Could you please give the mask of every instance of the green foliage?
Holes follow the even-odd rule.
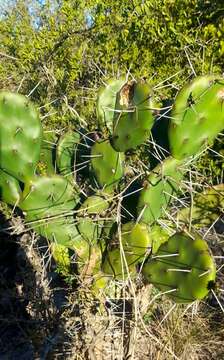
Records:
[[[192,73],[192,69],[189,63],[189,58],[197,75],[212,72],[221,72],[224,64],[223,57],[223,48],[224,21],[222,15],[222,2],[194,0],[175,1],[171,0],[161,1],[121,1],[116,0],[78,1],[64,1],[51,6],[51,1],[36,9],[32,15],[30,1],[16,1],[14,6],[0,19],[0,40],[1,44],[0,67],[0,87],[28,94],[32,91],[31,98],[41,106],[46,105],[40,110],[43,115],[48,115],[43,122],[52,126],[65,125],[78,119],[76,111],[80,114],[81,118],[88,118],[88,124],[94,124],[94,103],[88,100],[95,97],[96,89],[103,84],[99,79],[99,75],[105,74],[105,78],[126,73],[129,68],[135,78],[153,77],[152,83],[157,84],[169,77],[176,74],[173,85],[162,89],[162,96],[172,95],[176,88],[183,83],[183,79]],[[157,95],[161,97],[161,90],[157,89]],[[86,17],[88,12],[90,20]]]

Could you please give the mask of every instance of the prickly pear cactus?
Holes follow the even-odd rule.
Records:
[[[73,186],[63,177],[58,175],[55,175],[50,177],[46,176],[39,177],[35,177],[28,182],[25,186],[19,206],[26,214],[27,219],[30,220],[50,217],[55,216],[66,216],[68,212],[72,210],[79,202],[79,196],[74,190]]]
[[[73,180],[74,178],[74,174],[76,159],[76,155],[77,145],[80,140],[80,134],[71,130],[62,135],[62,136],[59,140],[58,144],[57,145],[56,160],[58,168],[61,174],[62,174],[67,178]]]
[[[148,84],[139,82],[132,81],[125,84],[117,95],[117,98],[114,116],[113,125],[112,145],[116,151],[123,152],[127,150],[135,148],[149,138],[152,125],[153,125],[154,119],[151,108],[152,108],[152,100],[151,102],[152,92]]]
[[[0,171],[0,199],[10,205],[14,206],[18,205],[20,199],[21,193],[21,189],[18,180],[1,170]]]
[[[149,239],[150,245],[151,243],[152,254],[156,254],[159,248],[163,243],[167,242],[170,236],[170,231],[167,229],[163,228],[160,226],[156,224],[148,228],[148,233]]]
[[[224,79],[212,76],[204,76],[200,77],[197,77],[189,84],[184,87],[179,93],[176,98],[170,121],[169,135],[170,147],[172,156],[178,159],[184,159],[201,151],[207,146],[212,144],[215,138],[222,129],[224,129]]]
[[[106,256],[102,265],[102,271],[107,275],[115,278],[119,280],[125,280],[128,276],[132,277],[136,275],[135,259],[133,256],[126,253],[122,253],[117,247],[117,249],[113,249],[107,252]]]
[[[116,97],[122,86],[124,85],[125,81],[124,79],[112,79],[108,81],[107,80],[106,86],[101,88],[98,93],[97,100],[97,116],[100,127],[105,126],[112,132],[113,124],[114,113],[116,102]]]
[[[34,175],[37,163],[39,161],[42,138],[42,129],[38,115],[34,107],[27,98],[21,95],[12,93],[2,92],[0,95],[0,147],[1,154],[0,161],[0,168],[2,169],[22,182],[26,182]]]
[[[144,224],[135,224],[134,222],[130,222],[125,224],[124,224],[121,229],[121,240],[125,254],[131,255],[133,262],[138,262],[142,261],[147,253],[151,248],[151,243],[149,234],[147,226]]]
[[[177,214],[177,220],[182,223],[190,223],[196,227],[208,226],[215,222],[224,212],[224,184],[219,184],[205,190],[204,192],[196,194],[193,198],[193,202],[191,206],[181,209]]]
[[[56,149],[56,145],[57,139],[56,135],[52,132],[46,132],[46,130],[43,134],[42,143],[40,153],[40,157],[37,168],[37,172],[41,175],[48,176],[52,175],[56,173],[55,155]]]
[[[78,224],[77,224],[79,231],[86,240],[91,244],[96,244],[103,230],[104,225],[105,221],[105,212],[108,208],[109,204],[105,199],[96,195],[94,195],[87,198],[79,209],[78,211],[77,218]]]
[[[171,157],[169,157],[161,163],[150,173],[148,177],[143,184],[144,188],[140,193],[138,204],[138,214],[140,221],[148,224],[152,224],[163,214],[164,214],[169,204],[172,199],[180,186],[181,181],[183,177],[182,162]]]
[[[93,170],[95,176],[99,185],[105,189],[109,190],[115,188],[118,182],[122,177],[124,172],[123,167],[124,158],[124,154],[115,151],[110,144],[109,140],[97,142],[93,145],[91,155],[91,163]]]
[[[169,238],[169,240],[160,246],[158,252],[143,265],[143,275],[147,281],[153,284],[172,298],[176,303],[183,303],[192,302],[198,299],[203,299],[208,293],[210,289],[214,287],[214,283],[216,274],[216,269],[214,261],[207,244],[206,241],[201,238],[197,235],[191,237],[182,232],[183,233],[177,233]]]

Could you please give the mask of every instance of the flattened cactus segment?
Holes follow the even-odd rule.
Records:
[[[91,153],[91,163],[94,174],[100,186],[105,188],[109,188],[113,189],[117,184],[120,179],[123,175],[124,171],[123,166],[124,158],[124,154],[118,152],[113,149],[108,140],[99,142],[97,142],[93,145]]]
[[[181,233],[177,233],[169,238],[169,240],[160,246],[158,252],[143,265],[143,275],[146,281],[153,284],[163,292],[164,292],[176,302],[179,303],[185,303],[192,302],[198,299],[203,299],[208,293],[210,289],[214,287],[214,283],[216,275],[216,269],[214,261],[207,244],[205,240],[196,235],[192,238],[183,232]]]
[[[116,103],[116,97],[122,86],[124,85],[125,81],[124,79],[112,79],[107,82],[106,86],[101,88],[98,93],[97,100],[97,111],[98,121],[100,126],[105,125],[106,125],[108,129],[112,131],[113,125],[114,112]]]
[[[190,207],[182,208],[177,214],[177,220],[184,223],[190,223],[196,227],[209,226],[216,222],[220,216],[224,215],[224,184],[220,184],[209,188],[204,191],[204,192],[194,195],[192,204]]]
[[[83,237],[85,239],[91,244],[96,244],[103,230],[104,225],[105,221],[104,219],[105,215],[104,215],[110,204],[103,198],[96,195],[94,195],[87,198],[79,209],[78,211],[78,215],[77,219],[78,223],[77,225],[79,230]]]
[[[0,171],[0,200],[1,200],[13,206],[18,205],[20,199],[21,193],[21,189],[18,180],[1,170]]]
[[[150,234],[149,236],[148,227],[144,224],[135,224],[134,222],[131,222],[124,224],[121,229],[121,239],[123,247],[125,254],[127,254],[132,257],[133,261],[135,262],[139,262],[143,260],[145,255],[147,254],[147,252],[151,247]]]
[[[197,77],[189,84],[184,87],[177,96],[171,116],[169,131],[169,139],[171,152],[172,156],[178,159],[184,159],[201,151],[207,146],[212,144],[215,138],[224,128],[224,79],[211,76],[204,76],[202,77]]]
[[[79,194],[76,193],[72,185],[63,177],[58,175],[56,175],[49,177],[35,177],[28,183],[25,186],[19,206],[26,214],[27,218],[32,219],[46,218],[54,216],[61,216],[72,210],[79,202]]]
[[[62,174],[68,178],[74,179],[74,169],[75,169],[77,145],[78,145],[80,140],[80,136],[79,133],[73,131],[69,131],[62,135],[57,145],[56,158],[57,165],[60,172]]]
[[[38,164],[37,171],[40,174],[45,176],[48,175],[52,175],[56,173],[55,155],[56,149],[56,143],[57,139],[56,135],[52,132],[44,132],[42,142],[40,154],[40,159]]]
[[[119,280],[125,280],[128,276],[129,274],[132,278],[136,273],[135,262],[135,260],[132,256],[125,253],[123,257],[122,254],[119,249],[114,249],[110,251],[109,250],[106,256],[102,265],[102,271],[109,276],[113,277]]]
[[[27,181],[34,175],[37,163],[39,161],[42,138],[42,129],[38,115],[34,107],[25,96],[17,94],[2,92],[0,95],[0,150],[1,154],[0,161],[0,168],[24,183]]]
[[[161,163],[150,173],[148,177],[144,182],[144,189],[140,193],[137,210],[140,221],[150,225],[154,223],[166,210],[172,198],[178,190],[180,186],[183,175],[183,169],[182,171],[183,162],[182,162],[171,157],[169,157]]]
[[[150,131],[154,122],[154,118],[152,112],[152,100],[151,102],[152,93],[151,89],[147,83],[131,81],[125,84],[117,95],[113,124],[112,145],[116,151],[125,152],[126,150],[133,149],[148,139],[150,135]]]

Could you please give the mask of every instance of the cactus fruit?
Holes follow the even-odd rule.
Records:
[[[172,197],[178,190],[181,181],[183,177],[183,172],[181,167],[184,163],[171,157],[169,157],[161,163],[150,173],[148,177],[143,184],[144,188],[140,193],[138,204],[138,214],[140,221],[149,224],[153,224],[165,211],[170,202]]]
[[[135,148],[149,138],[151,128],[154,122],[154,118],[151,110],[152,106],[151,99],[152,94],[151,89],[148,84],[139,82],[132,81],[125,84],[117,95],[113,124],[112,145],[116,151],[124,152],[130,149],[134,149]]]
[[[12,93],[2,92],[0,95],[0,149],[1,153],[0,162],[0,168],[24,183],[27,181],[34,175],[37,164],[39,160],[42,137],[42,130],[39,118],[35,109],[32,104],[28,102],[27,98],[21,95]]]
[[[224,79],[211,76],[202,76],[194,79],[191,83],[187,85],[181,90],[176,98],[173,110],[171,116],[171,120],[169,130],[169,137],[171,152],[172,156],[178,159],[183,159],[195,154],[204,149],[206,145],[211,145],[218,133],[224,129],[224,110],[223,106],[224,100]]]
[[[177,233],[169,238],[169,240],[160,246],[158,251],[154,257],[149,259],[143,266],[143,275],[146,280],[159,288],[162,292],[166,292],[176,303],[183,303],[192,302],[198,299],[203,299],[208,293],[211,288],[213,288],[216,274],[216,270],[214,261],[207,244],[204,240],[197,235],[192,238],[183,232],[181,233]]]
[[[123,85],[124,85],[125,81],[124,79],[112,79],[107,82],[106,86],[99,90],[97,98],[97,115],[98,121],[100,126],[106,125],[107,128],[111,131],[112,131],[113,126],[114,108],[115,110],[116,98],[117,94],[120,90]]]
[[[13,205],[13,206],[18,205],[20,199],[21,193],[21,189],[18,180],[6,173],[0,169],[0,199],[8,204]]]
[[[58,143],[57,145],[56,160],[58,168],[61,174],[63,174],[66,178],[71,179],[69,178],[74,179],[74,172],[76,159],[76,155],[77,145],[80,141],[80,137],[79,133],[72,131],[68,131],[60,138]]]
[[[190,222],[196,227],[209,226],[217,220],[224,212],[224,184],[220,184],[207,189],[203,193],[199,193],[194,196],[192,206],[182,209],[177,213],[177,217],[178,221],[186,223]]]
[[[91,155],[91,163],[94,174],[100,186],[108,190],[116,187],[117,183],[123,175],[124,170],[123,169],[124,154],[115,151],[110,144],[108,140],[104,141],[99,141],[94,144],[92,148]]]

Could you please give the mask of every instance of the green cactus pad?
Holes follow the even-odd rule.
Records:
[[[41,149],[40,152],[40,159],[38,164],[37,171],[40,175],[44,175],[44,176],[48,175],[52,175],[56,173],[55,159],[56,143],[56,135],[52,132],[44,132],[43,136]]]
[[[125,261],[121,256],[121,254],[120,249],[114,249],[110,251],[109,250],[106,256],[102,265],[102,271],[106,274],[120,280],[126,279],[129,273],[132,277],[136,274],[135,261],[135,257],[134,259],[132,255],[129,255],[125,254],[125,258],[127,263],[126,267]]]
[[[80,139],[80,135],[77,133],[73,131],[69,131],[63,135],[62,136],[59,140],[58,144],[57,145],[56,160],[58,168],[60,172],[60,173],[69,178],[74,179],[74,167],[76,160],[76,152],[77,144],[79,143]]]
[[[152,106],[151,99],[152,94],[151,89],[148,84],[139,82],[132,81],[125,84],[117,95],[116,105],[113,124],[112,145],[116,151],[124,152],[130,149],[134,149],[149,138],[151,128],[154,122],[154,118],[151,110]]]
[[[156,254],[159,248],[163,243],[167,242],[170,236],[168,231],[160,226],[158,225],[154,225],[149,228],[148,227],[149,240],[151,244],[152,248],[152,254]]]
[[[154,258],[149,258],[143,267],[143,275],[147,282],[154,284],[157,287],[163,292],[169,292],[167,293],[176,303],[183,303],[192,302],[198,299],[203,299],[214,285],[216,270],[215,264],[207,244],[205,240],[196,235],[193,239],[184,233],[177,233],[170,237],[168,241],[161,245]]]
[[[177,220],[181,222],[187,223],[192,222],[190,223],[196,227],[209,226],[217,220],[224,212],[224,184],[220,184],[207,189],[203,193],[199,193],[194,196],[192,206],[181,209],[177,214]]]
[[[105,199],[96,195],[94,195],[87,198],[82,205],[78,211],[78,228],[83,237],[91,244],[96,244],[102,232],[103,226],[105,221],[100,217],[105,218],[104,213],[108,208],[109,204]]]
[[[186,158],[197,153],[204,149],[207,145],[211,145],[218,134],[224,127],[224,79],[211,76],[196,77],[190,84],[185,86],[180,92],[176,98],[174,107],[171,116],[171,120],[169,130],[169,135],[170,147],[172,156],[178,159]]]
[[[18,180],[1,170],[0,171],[0,200],[1,200],[9,204],[14,206],[17,205],[20,199],[21,193],[21,189]]]
[[[146,255],[147,251],[151,246],[150,235],[149,237],[148,227],[144,224],[135,224],[134,222],[131,222],[124,224],[121,229],[121,239],[123,247],[125,254],[128,254],[128,256],[132,256],[133,261],[138,262],[144,259],[145,254]]]
[[[105,125],[106,125],[109,130],[112,130],[113,124],[114,111],[116,102],[116,96],[125,82],[125,80],[123,79],[112,79],[107,82],[106,86],[100,89],[98,93],[97,100],[97,111],[98,121],[100,126]]]
[[[112,189],[116,187],[117,183],[123,175],[124,170],[123,169],[124,153],[119,153],[114,150],[110,144],[110,142],[106,140],[106,141],[97,142],[93,145],[91,153],[92,158],[91,159],[91,163],[94,174],[100,186],[108,189],[108,188]]]
[[[178,190],[180,184],[183,177],[183,172],[181,168],[183,162],[182,162],[171,157],[169,157],[157,166],[150,174],[143,184],[144,188],[140,193],[137,210],[140,217],[140,221],[149,224],[149,225],[153,223],[164,213],[172,198]]]
[[[0,95],[0,141],[1,147],[0,168],[4,170],[22,182],[26,182],[34,175],[37,164],[39,160],[42,137],[42,130],[39,118],[35,109],[31,103],[24,96],[17,94],[2,92]]]
[[[78,204],[79,200],[79,196],[74,190],[71,184],[63,177],[58,175],[56,175],[49,177],[35,177],[28,183],[25,186],[19,206],[26,214],[28,220],[32,220],[46,218],[58,215],[66,215],[66,213],[70,211]]]

